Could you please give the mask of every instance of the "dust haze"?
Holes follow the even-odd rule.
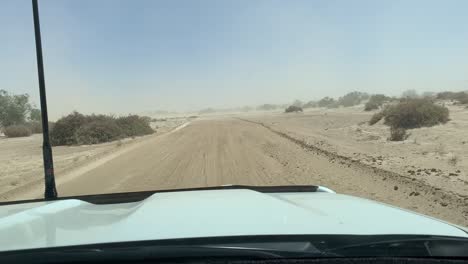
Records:
[[[235,108],[204,108],[189,114],[162,110],[145,111],[146,119],[153,130],[153,134],[123,138],[97,144],[64,143],[53,148],[59,195],[71,195],[212,186],[227,184],[265,185],[323,185],[338,192],[372,199],[408,209],[466,226],[468,221],[468,142],[465,136],[468,129],[468,94],[464,92],[420,93],[414,90],[408,90],[398,97],[352,92],[336,98],[326,97],[315,101],[297,100],[284,104],[265,104]],[[42,197],[42,182],[41,135],[35,134],[31,136],[12,138],[2,136],[0,140],[0,198],[10,200]],[[403,119],[408,114],[419,114],[419,105],[433,109],[430,115],[408,122],[397,119],[400,109],[404,109]],[[91,117],[97,120],[115,120],[110,117]],[[389,120],[385,115],[394,115]],[[109,133],[104,129],[101,133]]]

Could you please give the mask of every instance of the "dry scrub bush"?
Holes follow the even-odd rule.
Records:
[[[95,120],[85,124],[76,130],[74,134],[76,144],[80,145],[85,144],[95,144],[112,141],[121,138],[122,134],[121,128],[116,124],[114,120],[110,119],[104,119],[100,120]]]
[[[12,125],[4,128],[4,132],[5,136],[10,137],[26,137],[31,135],[31,131],[29,127],[24,125]]]
[[[369,111],[379,109],[379,108],[381,105],[377,103],[372,101],[369,101],[365,104],[364,111]]]
[[[390,135],[389,140],[392,141],[402,141],[407,139],[409,135],[406,133],[406,129],[402,128],[398,128],[392,127],[390,129]]]
[[[75,111],[70,114],[66,116],[61,118],[56,122],[53,131],[51,129],[50,138],[52,145],[72,145],[77,144],[76,141],[75,132],[82,126],[86,123],[86,117]]]
[[[351,92],[338,99],[338,105],[345,106],[343,107],[348,107],[360,104],[363,100],[365,100],[369,98],[369,95],[366,93],[355,91],[353,92]]]
[[[149,125],[151,120],[145,117],[141,117],[136,115],[128,115],[130,116],[120,117],[115,120],[116,123],[122,130],[123,135],[126,137],[141,136],[153,133],[153,129]]]
[[[285,113],[298,112],[303,112],[303,109],[301,107],[293,105],[289,106],[289,107],[285,109]]]
[[[394,141],[398,141],[405,140],[408,136],[406,132],[406,129],[435,126],[434,125],[446,123],[449,119],[449,112],[446,107],[438,105],[426,98],[408,98],[404,99],[401,99],[398,104],[387,106],[379,112],[374,114],[369,121],[369,125],[372,125],[378,122],[384,117],[384,124],[390,126],[390,135],[389,140]]]
[[[386,96],[382,94],[375,94],[370,97],[368,102],[365,105],[364,111],[369,111],[378,109],[386,102],[392,101],[391,100],[391,98]]]
[[[373,125],[380,121],[384,116],[384,112],[383,111],[376,113],[374,115],[373,114],[370,120],[369,121],[369,125]]]
[[[402,99],[398,104],[389,106],[384,109],[380,112],[373,115],[368,123],[371,125],[376,123],[383,118],[385,120],[384,124],[397,128],[403,128],[407,129],[432,126],[445,123],[449,120],[449,112],[446,107],[435,104],[430,100],[426,99]]]
[[[150,134],[154,132],[149,124],[151,120],[150,118],[133,115],[123,117],[115,118],[113,116],[101,115],[92,115],[86,116],[76,112],[74,112],[60,119],[55,123],[54,128],[51,132],[51,141],[53,145],[65,145],[94,144],[107,142],[127,137],[132,137]]]
[[[329,107],[327,108],[337,107],[337,103],[333,98],[327,97],[325,97],[323,98],[317,102],[317,105],[320,107]]]
[[[465,92],[453,92],[445,91],[447,92],[442,92],[437,94],[436,98],[438,99],[445,100],[451,100],[458,101],[458,103],[463,104],[468,104],[468,94]]]
[[[449,111],[446,107],[435,104],[430,100],[426,99],[406,99],[408,100],[403,100],[399,103],[388,108],[385,112],[385,124],[397,128],[403,128],[407,129],[432,126],[445,123],[449,120]]]

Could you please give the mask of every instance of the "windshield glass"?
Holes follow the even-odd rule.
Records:
[[[261,195],[265,191],[235,192],[243,207],[220,194],[211,198],[183,197],[184,205],[165,193],[167,206],[158,205],[160,210],[183,208],[190,216],[178,212],[171,217],[207,219],[196,207],[202,205],[221,214],[219,201],[226,200],[233,219],[240,221],[239,232],[251,222],[233,217],[259,210],[258,219],[268,215],[298,224],[295,218],[312,219],[331,225],[324,230],[340,230],[344,233],[412,234],[465,235],[462,230],[434,221],[440,229],[429,229],[431,218],[419,218],[419,213],[462,226],[468,226],[468,21],[466,1],[277,1],[251,0],[229,1],[205,0],[188,1],[116,0],[38,0],[50,142],[52,147],[53,166],[44,171],[54,175],[59,197],[83,195],[239,185],[262,186],[324,186],[316,196]],[[0,200],[5,201],[44,198],[44,173],[42,121],[32,7],[30,0],[1,0],[0,8]],[[86,207],[81,224],[88,224],[87,219],[98,219],[94,207]],[[408,210],[404,211],[389,207],[377,216],[378,204],[355,197],[365,198]],[[360,216],[379,222],[371,232],[356,219]],[[29,210],[31,205],[10,208],[8,213]],[[344,224],[346,228],[336,229],[331,223]],[[60,209],[46,207],[44,214]]]

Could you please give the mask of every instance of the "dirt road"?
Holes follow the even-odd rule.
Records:
[[[60,196],[160,189],[211,186],[228,184],[263,185],[284,185],[305,184],[324,185],[338,192],[369,198],[412,210],[467,226],[467,214],[462,207],[465,201],[451,196],[417,182],[349,160],[328,156],[314,148],[310,148],[258,124],[233,118],[215,120],[198,120],[179,130],[163,135],[151,137],[140,144],[75,175],[58,177],[58,188]]]

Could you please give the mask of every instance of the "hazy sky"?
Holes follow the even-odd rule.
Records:
[[[468,1],[392,1],[235,0],[40,0],[41,23],[50,114],[53,119],[73,110],[102,113],[125,113],[159,109],[172,110],[187,110],[208,107],[231,107],[264,103],[283,103],[298,99],[305,100],[318,99],[324,96],[339,96],[354,90],[397,95],[409,88],[421,91],[459,90],[468,88]],[[0,0],[0,88],[16,93],[29,93],[38,102],[37,79],[31,4],[31,0]]]

